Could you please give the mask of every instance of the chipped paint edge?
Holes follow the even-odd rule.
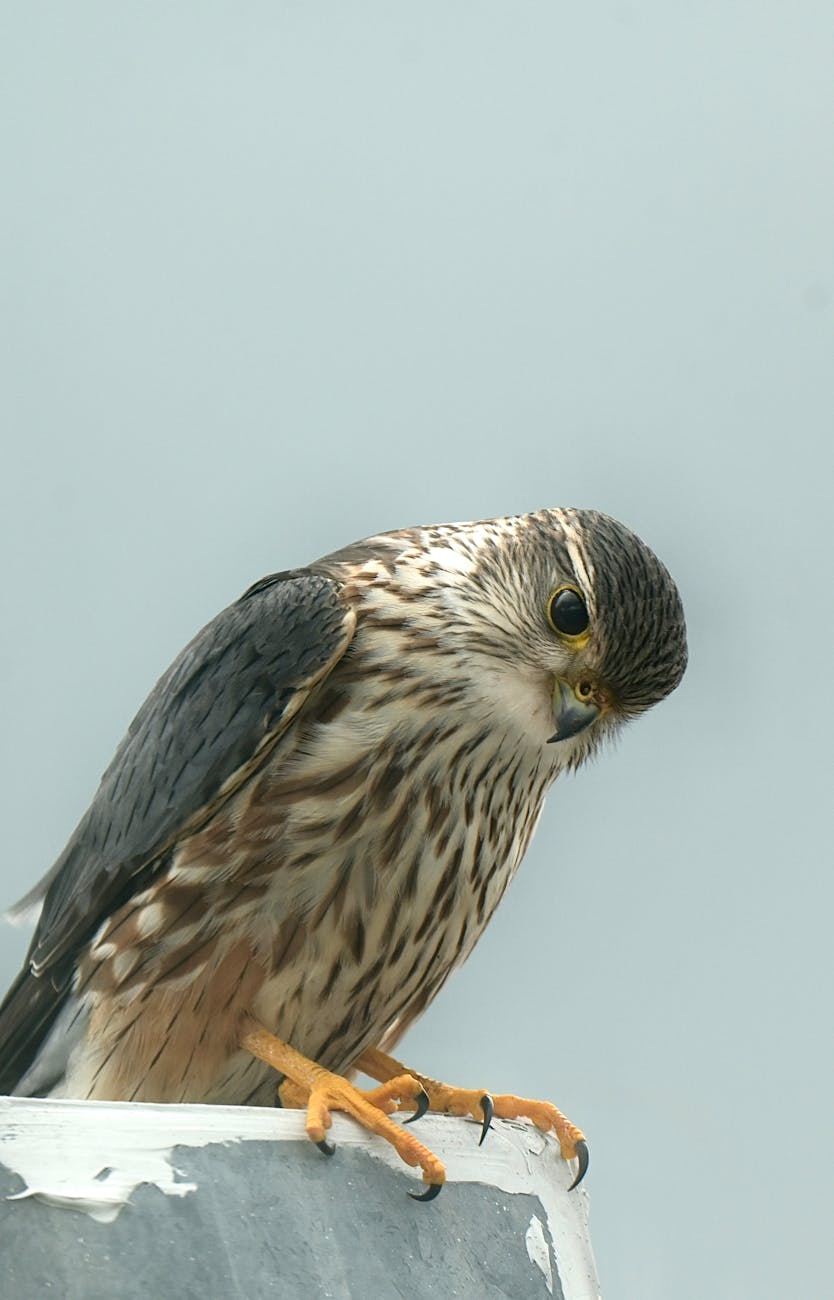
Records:
[[[304,1118],[300,1111],[244,1107],[93,1102],[47,1099],[1,1098],[0,1103],[0,1162],[20,1177],[26,1187],[11,1200],[36,1195],[51,1204],[79,1209],[101,1222],[113,1221],[139,1184],[150,1183],[167,1195],[183,1196],[197,1191],[196,1184],[178,1180],[171,1153],[178,1146],[198,1148],[218,1143],[250,1141],[305,1141]],[[589,1198],[584,1186],[568,1193],[572,1170],[561,1158],[557,1142],[527,1124],[514,1121],[494,1121],[487,1146],[479,1148],[473,1134],[474,1123],[464,1119],[432,1115],[420,1120],[420,1138],[443,1158],[449,1182],[476,1182],[512,1194],[532,1194],[540,1200],[557,1253],[555,1261],[547,1250],[551,1289],[556,1272],[566,1300],[600,1300],[599,1284],[588,1231]],[[338,1144],[363,1150],[406,1177],[410,1175],[392,1149],[342,1116],[335,1115],[331,1134]],[[542,1222],[533,1216],[525,1241],[529,1258],[548,1277],[540,1246],[546,1246]]]
[[[551,1253],[544,1231],[543,1224],[536,1214],[532,1214],[525,1236],[525,1242],[529,1259],[542,1273],[549,1293],[553,1295],[553,1277]]]

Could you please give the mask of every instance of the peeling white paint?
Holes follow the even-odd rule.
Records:
[[[196,1184],[179,1181],[171,1157],[175,1146],[195,1147],[243,1141],[306,1141],[302,1111],[245,1107],[160,1105],[4,1098],[0,1100],[0,1163],[19,1175],[26,1187],[18,1196],[39,1196],[52,1204],[77,1208],[104,1222],[113,1221],[139,1184],[151,1183],[168,1195],[181,1196],[198,1191]],[[444,1160],[449,1182],[476,1182],[513,1194],[525,1193],[538,1196],[556,1252],[558,1273],[565,1300],[600,1300],[599,1285],[588,1232],[588,1196],[583,1187],[568,1193],[574,1171],[561,1159],[557,1142],[520,1121],[494,1121],[488,1144],[479,1148],[473,1134],[474,1122],[452,1117],[427,1115],[420,1122],[420,1138]],[[343,1116],[335,1114],[331,1134],[338,1144],[362,1149],[406,1177],[410,1174],[391,1148]],[[542,1223],[535,1215],[525,1239],[529,1256],[543,1272],[542,1246],[553,1286],[552,1264]]]
[[[546,1238],[543,1225],[539,1217],[533,1214],[525,1236],[525,1241],[528,1255],[531,1261],[543,1273],[549,1293],[553,1295],[553,1277],[549,1245]]]
[[[171,1132],[153,1132],[158,1126],[143,1124],[135,1125],[132,1106],[113,1114],[115,1107],[93,1103],[73,1103],[23,1099],[4,1099],[0,1106],[0,1162],[20,1176],[27,1186],[7,1199],[14,1200],[36,1196],[53,1205],[84,1211],[102,1224],[113,1221],[140,1183],[152,1184],[168,1195],[183,1196],[198,1189],[195,1183],[176,1180],[176,1169],[171,1165]],[[84,1106],[83,1115],[66,1108]]]

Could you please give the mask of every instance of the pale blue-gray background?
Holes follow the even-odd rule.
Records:
[[[127,722],[156,677],[195,630],[255,578],[387,526],[505,513],[551,504],[595,505],[625,519],[657,549],[679,581],[689,616],[692,663],[683,687],[595,766],[555,788],[533,850],[485,940],[402,1048],[417,1067],[457,1082],[550,1096],[590,1133],[593,1230],[607,1300],[730,1300],[831,1295],[831,653],[831,532],[834,333],[834,6],[820,3],[367,3],[7,4],[0,17],[2,313],[2,897],[10,902],[52,861],[84,807]],[[26,935],[2,931],[2,975],[12,977]]]

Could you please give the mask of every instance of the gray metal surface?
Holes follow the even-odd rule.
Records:
[[[337,1152],[327,1159],[303,1136],[301,1113],[225,1107],[162,1107],[3,1099],[0,1103],[0,1295],[20,1300],[54,1296],[67,1300],[174,1300],[257,1300],[261,1297],[432,1300],[456,1296],[468,1300],[583,1300],[598,1293],[580,1194],[566,1191],[569,1174],[551,1142],[517,1124],[498,1124],[479,1152],[476,1125],[443,1117],[426,1117],[421,1135],[446,1160],[450,1179],[437,1200],[421,1206],[405,1194],[421,1184],[374,1139],[340,1116],[334,1123]]]
[[[340,1149],[329,1161],[308,1143],[282,1143],[278,1160],[275,1143],[174,1150],[174,1163],[183,1176],[200,1184],[198,1193],[175,1199],[150,1186],[139,1187],[115,1222],[101,1225],[81,1213],[28,1199],[0,1205],[0,1251],[4,1295],[29,1300],[51,1295],[71,1300],[145,1300],[149,1297],[211,1298],[298,1297],[405,1297],[411,1300],[469,1297],[550,1300],[545,1280],[525,1250],[525,1232],[534,1213],[546,1226],[544,1210],[535,1196],[506,1194],[476,1183],[448,1187],[432,1205],[418,1205],[406,1196],[407,1181],[361,1150]],[[0,1177],[2,1195],[20,1190],[20,1178],[4,1172]],[[564,1300],[558,1278],[552,1295]]]

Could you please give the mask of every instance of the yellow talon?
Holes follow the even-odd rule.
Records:
[[[491,1116],[507,1119],[527,1118],[543,1132],[553,1132],[558,1140],[562,1157],[567,1160],[579,1159],[579,1171],[572,1186],[576,1186],[586,1172],[588,1165],[588,1150],[584,1132],[574,1125],[550,1102],[520,1097],[513,1094],[490,1094],[483,1089],[465,1089],[449,1085],[412,1071],[410,1075],[422,1085],[429,1099],[429,1108],[433,1111],[458,1115],[470,1115],[483,1123],[481,1141],[485,1137]],[[373,1078],[384,1080],[402,1075],[407,1069],[397,1060],[374,1048],[366,1050],[355,1063],[355,1067]]]
[[[409,1132],[387,1116],[404,1102],[411,1107],[416,1106],[423,1091],[421,1083],[404,1069],[382,1082],[382,1086],[364,1092],[343,1077],[320,1066],[252,1020],[247,1020],[242,1027],[239,1041],[242,1047],[286,1076],[279,1088],[280,1098],[306,1099],[307,1112],[305,1126],[309,1138],[329,1154],[333,1149],[325,1139],[325,1134],[332,1124],[331,1110],[340,1110],[352,1116],[365,1128],[388,1141],[407,1165],[422,1168],[424,1181],[429,1185],[428,1192],[416,1199],[433,1199],[445,1180],[445,1169],[441,1161]]]

